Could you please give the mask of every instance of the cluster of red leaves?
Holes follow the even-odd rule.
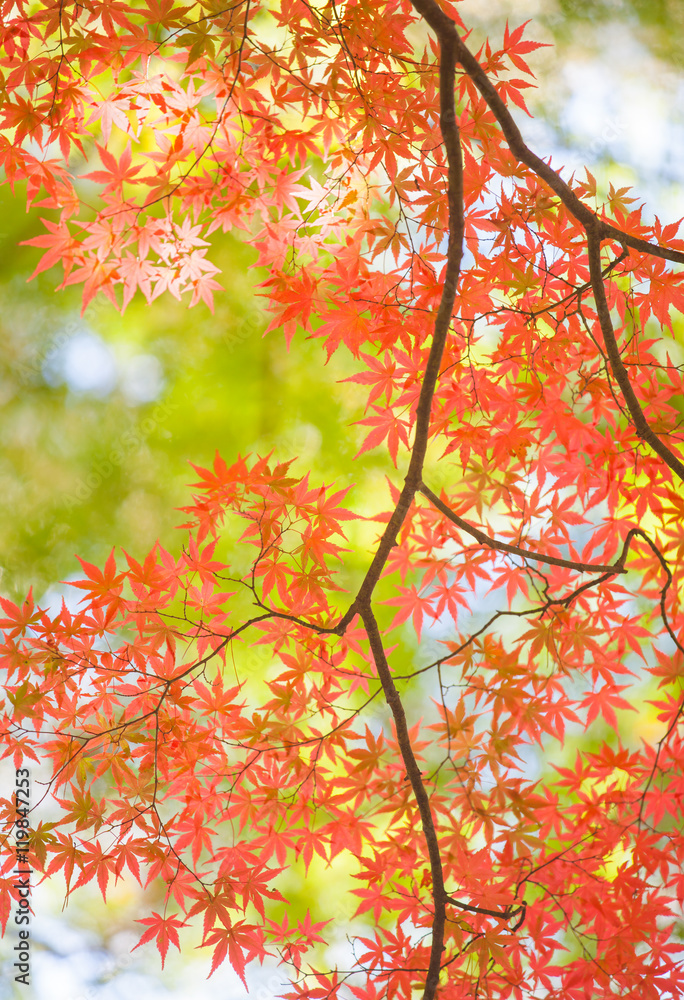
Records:
[[[418,652],[393,670],[400,692],[409,692],[412,752],[422,769],[448,897],[439,997],[680,997],[684,986],[678,930],[684,896],[681,592],[684,504],[672,470],[642,443],[616,389],[591,288],[585,230],[560,198],[515,156],[472,76],[458,71],[456,97],[464,166],[465,257],[432,405],[422,480],[384,564],[379,594],[393,610],[382,631],[391,644],[412,624]],[[344,492],[296,477],[286,464],[219,460],[201,476],[180,557],[157,548],[144,559],[84,567],[82,608],[53,614],[4,601],[2,657],[8,680],[1,727],[7,757],[51,762],[59,823],[35,822],[31,850],[41,872],[64,872],[70,892],[95,878],[102,892],[123,874],[167,887],[165,908],[142,921],[164,957],[190,918],[200,918],[215,966],[227,958],[241,976],[248,961],[278,954],[292,969],[291,998],[410,998],[425,980],[436,907],[424,820],[406,776],[406,748],[383,712],[377,653],[335,574],[346,556]],[[385,446],[397,465],[408,461],[445,270],[447,159],[438,124],[438,50],[409,2],[218,2],[60,3],[3,4],[3,164],[8,181],[28,180],[28,196],[50,209],[41,268],[63,261],[65,283],[83,282],[85,302],[99,290],[125,306],[138,288],[150,301],[165,290],[209,301],[216,284],[206,238],[218,227],[249,230],[269,275],[265,285],[276,327],[321,338],[328,358],[345,349],[359,362],[355,382],[367,393],[362,450]],[[650,426],[676,449],[684,384],[681,368],[661,346],[684,294],[679,270],[616,239],[603,246],[604,284],[624,366]],[[355,860],[357,936],[348,969],[326,970],[319,946],[336,932],[327,922],[289,922],[277,884],[280,871],[316,856],[331,864],[344,851]],[[531,44],[518,28],[478,56],[503,101],[523,109]],[[590,175],[573,193],[632,237],[682,250],[677,226],[648,225],[623,189],[600,201]],[[557,762],[556,774],[533,775],[542,754]],[[581,746],[571,767],[561,753],[568,739]],[[3,883],[3,919],[12,901],[9,875]]]

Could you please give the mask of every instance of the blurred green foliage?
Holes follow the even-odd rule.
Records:
[[[295,468],[312,473],[313,481],[376,482],[391,468],[379,452],[352,463],[361,436],[348,426],[362,415],[359,388],[338,381],[356,370],[353,360],[337,358],[325,368],[319,345],[300,336],[288,351],[277,332],[262,336],[268,321],[261,308],[256,286],[264,276],[253,266],[254,252],[237,238],[221,237],[213,256],[222,269],[223,292],[218,293],[214,316],[202,305],[191,310],[167,295],[149,306],[136,298],[122,317],[108,301],[95,300],[81,317],[80,288],[53,289],[60,277],[55,270],[26,283],[38,259],[37,249],[16,246],[40,231],[37,210],[26,214],[21,190],[0,189],[2,221],[0,272],[0,556],[2,593],[17,598],[33,586],[36,596],[79,569],[73,553],[99,563],[115,545],[143,556],[156,539],[173,548],[175,527],[184,517],[175,509],[190,501],[188,484],[197,478],[190,464],[209,465],[217,449],[229,463],[240,453],[274,451],[279,461],[299,457]]]
[[[584,39],[585,44],[592,45],[592,38],[587,36],[588,23],[594,24],[613,21],[627,25],[640,42],[648,47],[655,56],[676,66],[683,66],[682,39],[684,32],[684,0],[559,0],[549,20],[560,39],[575,35],[576,42]]]

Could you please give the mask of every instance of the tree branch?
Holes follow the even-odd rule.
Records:
[[[401,699],[392,677],[375,616],[369,602],[359,609],[365,627],[385,698],[393,716],[398,742],[406,772],[412,787],[420,815],[422,828],[427,847],[432,879],[432,893],[434,908],[430,957],[422,1000],[433,1000],[438,986],[444,942],[447,894],[445,889],[439,844],[428,796],[412,746],[405,713]]]
[[[458,60],[479,91],[501,127],[511,152],[553,190],[570,213],[583,227],[587,235],[592,286],[600,323],[613,373],[621,388],[639,435],[684,482],[684,464],[657,436],[648,423],[639,404],[619,355],[614,335],[601,274],[600,259],[600,242],[605,239],[613,239],[638,251],[675,262],[684,263],[684,253],[654,244],[626,232],[602,219],[578,198],[569,186],[552,167],[538,156],[527,146],[513,117],[491,81],[477,60],[459,36],[455,23],[441,9],[435,0],[412,0],[413,4],[437,35],[443,49],[450,42]]]
[[[580,562],[547,555],[523,549],[517,546],[496,540],[458,516],[434,493],[423,483],[419,487],[419,491],[447,518],[482,544],[490,548],[551,565],[573,569],[580,572],[621,573],[627,572],[622,565],[617,564],[609,565]]]
[[[649,445],[684,482],[684,465],[677,455],[661,441],[649,425],[633,389],[627,372],[622,362],[613,327],[603,281],[600,256],[600,237],[597,233],[597,224],[587,227],[588,252],[592,289],[596,305],[598,318],[611,370],[621,390],[634,424],[638,436]]]
[[[591,227],[598,228],[599,239],[613,239],[638,251],[675,262],[684,263],[684,253],[652,243],[626,232],[598,217],[596,213],[583,203],[554,169],[527,146],[511,113],[475,57],[461,39],[453,21],[439,9],[436,0],[414,0],[414,5],[422,14],[441,39],[444,34],[453,35],[458,60],[474,83],[499,123],[512,153],[547,183],[574,217],[586,228]],[[439,11],[439,18],[434,16],[433,7]],[[430,11],[431,20],[423,8]]]
[[[427,446],[432,403],[452,316],[463,253],[465,227],[463,197],[463,162],[458,125],[456,121],[455,94],[456,51],[452,38],[440,39],[440,126],[446,153],[448,168],[448,222],[449,232],[446,270],[430,350],[417,405],[414,441],[405,483],[396,506],[386,527],[372,561],[355,600],[334,631],[341,634],[362,606],[369,601],[420,484]],[[413,4],[420,12],[420,3]]]

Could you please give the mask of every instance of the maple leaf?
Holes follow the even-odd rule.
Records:
[[[88,123],[100,122],[103,141],[108,144],[111,134],[112,126],[116,125],[121,131],[128,133],[132,130],[127,113],[130,102],[130,96],[124,93],[112,95],[99,101],[92,107]]]
[[[178,930],[188,923],[181,920],[175,915],[164,916],[153,910],[151,917],[139,918],[137,922],[147,925],[147,930],[145,930],[134,950],[151,940],[156,940],[156,945],[161,957],[162,969],[171,943],[180,951],[180,942]]]
[[[117,573],[113,550],[105,563],[104,571],[100,571],[98,567],[78,557],[79,561],[88,579],[72,581],[71,585],[86,592],[92,607],[100,607],[107,606],[116,610],[121,602],[118,599],[123,587],[124,573]]]
[[[77,240],[72,236],[66,222],[54,223],[47,219],[41,219],[50,233],[32,238],[24,242],[28,245],[48,248],[33,273],[32,278],[58,263],[63,263],[65,278],[68,277],[74,264],[83,260],[82,256],[78,250],[79,245]]]
[[[131,182],[138,172],[142,169],[142,165],[132,166],[132,153],[130,144],[126,146],[121,156],[118,160],[104,147],[97,144],[96,145],[104,170],[98,171],[91,171],[81,176],[87,179],[92,180],[105,185],[104,192],[122,187],[124,183]]]
[[[370,426],[374,429],[364,439],[363,444],[356,457],[371,449],[377,447],[387,439],[388,449],[393,462],[396,467],[397,462],[399,443],[408,448],[409,444],[408,432],[410,424],[406,420],[396,416],[392,410],[374,405],[375,415],[358,421],[359,424]]]
[[[247,989],[247,985],[244,973],[248,958],[258,950],[256,927],[240,921],[230,928],[216,928],[203,940],[203,945],[214,947],[210,976],[214,973],[224,960],[227,954],[231,965]]]

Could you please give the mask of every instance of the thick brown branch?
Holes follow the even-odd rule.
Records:
[[[684,464],[675,453],[662,442],[651,428],[631,385],[628,374],[622,362],[615,335],[605,291],[601,267],[600,252],[600,238],[595,227],[587,227],[588,251],[592,288],[597,310],[598,318],[609,362],[614,376],[619,385],[633,421],[638,436],[649,445],[684,482]]]
[[[435,0],[413,0],[414,5],[437,35],[443,50],[447,44],[452,45],[458,61],[472,80],[498,121],[512,153],[526,165],[556,193],[566,208],[587,232],[592,285],[600,322],[612,370],[625,398],[639,435],[684,482],[684,464],[657,436],[649,425],[639,404],[619,355],[611,321],[601,274],[600,259],[600,244],[603,239],[612,239],[641,252],[684,264],[684,253],[654,244],[626,232],[599,217],[581,201],[568,185],[551,166],[530,150],[524,141],[511,113],[477,60],[459,36],[455,23],[441,9]]]
[[[526,144],[512,115],[477,60],[460,38],[453,22],[441,11],[440,29],[435,28],[440,38],[446,33],[454,35],[457,58],[483,97],[499,123],[512,153],[523,163],[534,171],[558,196],[567,209],[586,228],[590,226],[597,227],[600,239],[613,239],[638,251],[675,262],[684,263],[684,253],[679,251],[658,245],[626,232],[597,216],[588,206],[584,204],[551,166],[533,152]],[[435,0],[420,0],[420,6],[428,8],[437,7]],[[419,6],[414,0],[414,6]]]
[[[440,124],[448,165],[448,220],[449,234],[446,271],[430,350],[417,406],[413,449],[402,492],[354,603],[337,627],[342,632],[357,611],[363,618],[385,697],[392,712],[402,757],[418,806],[431,869],[434,912],[430,958],[424,987],[423,1000],[434,1000],[439,983],[446,916],[446,896],[438,840],[427,793],[412,748],[403,706],[389,669],[377,624],[371,608],[372,594],[420,484],[427,446],[433,398],[452,317],[463,252],[464,234],[463,165],[454,96],[456,59],[453,41],[449,38],[440,40]]]
[[[587,563],[551,556],[521,548],[492,538],[479,529],[471,525],[456,514],[434,493],[423,483],[418,490],[446,517],[464,531],[469,534],[482,544],[493,549],[502,551],[535,561],[566,568],[573,569],[580,572],[619,573],[626,572],[624,566]]]
[[[673,581],[673,576],[667,561],[658,547],[644,531],[635,528],[634,534],[644,539],[659,562],[666,576],[666,582],[660,593],[660,603],[661,617],[667,631],[675,646],[680,653],[684,654],[684,647],[673,630],[667,613],[666,600],[668,591]],[[640,798],[638,821],[641,824],[646,803],[646,797],[657,772],[661,755],[664,745],[678,725],[684,713],[684,699],[680,699],[679,705],[673,719],[665,733],[658,742],[656,752],[651,770]]]
[[[440,127],[444,142],[448,166],[448,217],[449,235],[446,268],[440,303],[436,317],[433,339],[417,406],[414,444],[406,482],[414,493],[420,483],[427,446],[432,403],[446,341],[451,322],[463,252],[464,230],[463,181],[463,161],[455,109],[454,93],[456,60],[454,45],[442,41],[440,55]]]
[[[522,918],[513,929],[517,929],[523,923],[527,903],[523,902],[517,906],[508,906],[504,909],[498,910],[494,910],[469,904],[465,904],[454,898],[449,896],[447,901],[464,911],[484,915],[507,921],[518,915],[522,915]]]
[[[393,680],[376,620],[369,603],[359,609],[365,627],[385,698],[392,713],[401,755],[417,804],[427,848],[431,872],[434,913],[433,918],[431,951],[422,1000],[433,1000],[438,986],[444,942],[447,894],[445,889],[439,844],[428,796],[412,746],[403,704]]]
[[[441,40],[440,63],[440,126],[446,153],[448,168],[448,218],[449,232],[446,268],[440,303],[435,322],[434,333],[417,405],[414,441],[408,470],[400,497],[384,532],[356,599],[335,630],[341,634],[362,605],[369,600],[378,581],[421,481],[428,440],[432,404],[454,306],[464,246],[463,160],[456,116],[454,91],[456,62],[455,49],[451,39]]]

